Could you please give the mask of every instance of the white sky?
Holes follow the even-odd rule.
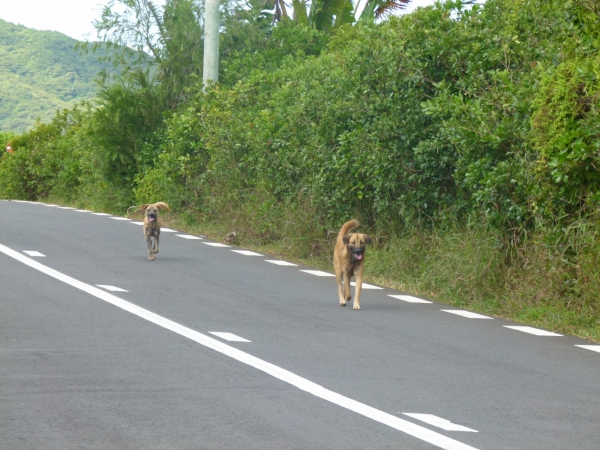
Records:
[[[96,35],[92,22],[99,19],[103,7],[108,4],[108,0],[0,0],[0,19],[35,29],[57,31],[79,40],[95,40]],[[406,11],[410,11],[419,6],[425,6],[433,4],[435,0],[413,0]],[[155,4],[163,4],[165,0],[155,0]]]

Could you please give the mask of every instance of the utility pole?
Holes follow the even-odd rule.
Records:
[[[219,8],[219,0],[205,0],[205,23],[203,79],[204,91],[212,81],[213,83],[218,81],[219,59],[219,29],[220,25]]]

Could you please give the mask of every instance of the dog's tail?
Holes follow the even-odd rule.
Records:
[[[349,230],[360,225],[359,221],[356,219],[350,219],[352,220],[346,222],[341,228],[338,234],[338,239],[340,239],[347,234]]]

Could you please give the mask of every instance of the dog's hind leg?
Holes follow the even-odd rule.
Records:
[[[350,273],[344,272],[342,276],[343,280],[343,296],[346,302],[350,301],[351,299],[350,281],[352,277],[352,273]]]

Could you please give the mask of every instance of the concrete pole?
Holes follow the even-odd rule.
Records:
[[[219,0],[205,0],[205,23],[203,79],[203,85],[205,90],[210,83],[218,82],[219,58],[219,29],[220,25],[219,8]]]

